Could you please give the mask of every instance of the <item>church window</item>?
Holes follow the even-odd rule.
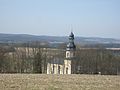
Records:
[[[58,66],[58,74],[60,74],[60,66]]]
[[[53,64],[53,73],[54,75],[54,70],[55,66]]]
[[[68,68],[66,68],[66,74],[68,74]]]
[[[67,57],[69,57],[69,53],[67,53]]]

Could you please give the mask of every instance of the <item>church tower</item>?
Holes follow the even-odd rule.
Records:
[[[72,31],[69,36],[69,43],[67,44],[66,53],[66,57],[64,61],[64,74],[75,74],[76,72],[76,66],[75,53],[76,47],[74,43],[74,35]]]

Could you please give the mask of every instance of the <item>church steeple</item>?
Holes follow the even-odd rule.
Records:
[[[67,48],[66,48],[66,59],[64,60],[64,74],[74,74],[76,71],[75,65],[77,65],[75,64],[76,63],[76,60],[75,60],[75,50],[76,50],[76,47],[74,43],[74,35],[72,31],[69,36],[69,42],[68,41]],[[75,65],[74,65],[75,64]]]
[[[75,50],[76,48],[76,47],[74,43],[74,35],[72,31],[69,36],[69,43],[67,45],[67,50]]]

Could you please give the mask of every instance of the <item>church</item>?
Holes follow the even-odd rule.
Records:
[[[47,63],[47,74],[75,74],[76,72],[76,64],[75,55],[76,47],[74,43],[74,35],[72,31],[69,36],[69,41],[67,45],[66,52],[66,54],[64,60],[60,59],[61,58],[56,58],[52,60],[52,61]]]

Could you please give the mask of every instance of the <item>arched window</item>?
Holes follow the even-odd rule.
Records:
[[[55,66],[53,64],[53,73],[54,75],[54,70]]]
[[[69,53],[67,53],[67,57],[69,57]]]
[[[68,66],[66,69],[66,74],[68,74]]]
[[[58,66],[58,74],[60,74],[60,66]]]

